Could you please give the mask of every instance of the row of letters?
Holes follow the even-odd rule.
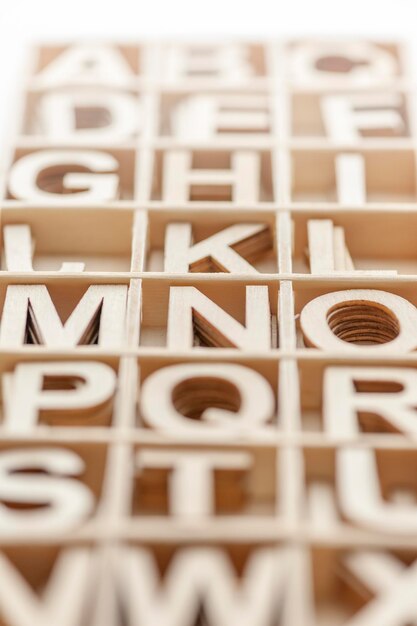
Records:
[[[268,153],[250,149],[223,150],[217,153],[212,151],[175,148],[163,152],[162,174],[156,163],[153,177],[155,181],[152,190],[148,179],[142,182],[140,171],[137,177],[134,173],[134,151],[125,150],[124,159],[128,164],[122,172],[119,160],[111,152],[96,150],[78,150],[42,149],[20,156],[11,167],[8,178],[8,199],[45,204],[54,203],[57,207],[88,203],[104,203],[143,197],[143,201],[161,201],[175,205],[191,202],[230,202],[244,206],[273,201],[276,197],[275,186],[285,189],[286,202],[325,202],[352,207],[361,206],[368,202],[413,202],[416,193],[413,175],[414,153],[410,150],[361,153],[303,150],[294,152],[292,183],[288,183],[286,175],[274,182],[272,176],[271,157]],[[306,174],[311,168],[318,174],[314,181]],[[375,169],[386,170],[386,176],[379,178]],[[213,169],[209,164],[214,159],[219,165]],[[397,166],[403,170],[400,178],[397,173]],[[207,165],[193,166],[199,160]]]
[[[296,84],[317,84],[360,88],[392,82],[405,75],[402,51],[399,46],[360,41],[317,41],[300,41],[288,42],[284,49],[275,47],[275,69],[264,58],[273,51],[273,46],[267,48],[259,44],[213,43],[168,44],[160,46],[120,46],[108,44],[77,44],[53,47],[44,46],[31,76],[38,87],[49,88],[65,85],[86,85],[97,84],[131,88],[133,80],[139,76],[145,76],[156,82],[177,83],[184,81],[194,83],[223,81],[231,86],[252,82],[257,77],[287,78]]]

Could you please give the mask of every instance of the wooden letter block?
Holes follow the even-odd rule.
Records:
[[[45,537],[50,533],[54,533],[71,530],[87,517],[92,511],[94,503],[93,495],[85,485],[74,477],[82,474],[85,468],[83,461],[77,454],[63,448],[52,447],[48,448],[19,448],[0,451],[0,498],[17,506],[13,508],[0,503],[0,536],[5,537],[23,537],[31,533]],[[30,507],[19,511],[18,505],[27,505]],[[38,473],[43,471],[44,477]]]
[[[271,316],[268,291],[266,286],[247,286],[246,291],[246,320],[245,327],[194,287],[171,287],[170,291],[167,346],[170,350],[192,348],[194,344],[194,332],[208,344],[214,347],[237,347],[244,350],[268,351],[271,347]]]
[[[0,330],[0,345],[10,348],[17,347],[27,343],[39,344],[51,347],[73,347],[79,344],[90,344],[96,341],[100,346],[109,348],[123,345],[125,336],[125,321],[127,294],[127,287],[123,285],[94,285],[90,286],[65,323],[61,321],[47,289],[46,285],[9,285],[7,289]]]
[[[44,363],[22,363],[17,366],[7,385],[7,405],[4,422],[4,427],[7,431],[17,433],[30,433],[36,426],[41,414],[48,413],[53,413],[56,418],[62,416],[83,414],[87,416],[92,415],[109,402],[115,391],[116,380],[114,371],[107,365],[97,362],[46,362]],[[44,384],[49,380],[55,384],[55,388],[45,389]]]
[[[146,423],[156,429],[174,436],[183,434],[212,435],[217,433],[222,438],[235,438],[263,426],[271,419],[274,409],[274,398],[272,390],[268,382],[254,370],[237,364],[221,363],[206,364],[196,363],[173,365],[160,369],[148,377],[142,386],[140,408]],[[175,398],[181,388],[182,412],[176,407]],[[230,410],[234,403],[237,410]]]
[[[347,206],[360,206],[364,204],[366,200],[366,187],[365,168],[363,159],[361,155],[353,154],[339,154],[336,158],[336,190],[338,203]]]
[[[5,555],[0,554],[0,576],[3,581],[0,591],[0,611],[5,624],[12,626],[63,626],[73,626],[79,623],[85,611],[86,600],[91,590],[91,581],[97,574],[97,565],[90,547],[69,547],[60,551],[45,584],[40,597],[36,592],[17,566]],[[25,563],[36,563],[38,571],[42,570],[45,558],[37,559],[29,556],[31,550],[26,550]]]
[[[415,534],[417,519],[417,506],[406,499],[405,502],[387,502],[382,498],[377,465],[374,451],[367,449],[357,449],[349,446],[338,451],[336,460],[337,464],[337,478],[338,498],[343,515],[355,523],[366,528],[384,533],[398,533]]]
[[[224,626],[234,623],[244,626],[266,626],[275,614],[276,608],[276,600],[286,588],[285,577],[288,573],[288,558],[285,550],[269,550],[261,548],[253,552],[246,566],[242,578],[237,580],[229,558],[224,552],[215,548],[186,548],[178,551],[170,565],[169,573],[162,582],[154,557],[146,549],[137,548],[130,551],[124,550],[118,569],[120,573],[122,596],[132,624],[144,623],[148,626],[191,626],[195,621],[202,602],[208,617],[209,623]],[[133,600],[138,586],[142,591],[139,599]]]
[[[360,420],[371,422],[377,417],[382,421],[386,429],[393,432],[400,432],[414,437],[417,431],[416,409],[417,405],[417,373],[414,369],[387,367],[332,367],[326,369],[324,381],[324,422],[326,431],[337,436],[348,438],[361,431]]]
[[[64,89],[48,92],[42,97],[38,106],[39,128],[38,133],[44,136],[52,143],[63,143],[93,145],[97,143],[112,144],[117,137],[120,141],[128,139],[135,135],[139,127],[140,117],[140,108],[136,98],[128,93],[115,91],[98,92],[94,90],[78,89]]]
[[[400,135],[404,132],[404,122],[400,112],[401,100],[397,94],[376,94],[370,95],[333,95],[323,97],[321,104],[326,134],[330,139],[343,143],[355,142],[363,136]]]
[[[229,227],[202,241],[192,244],[192,226],[188,223],[172,223],[167,226],[165,237],[165,256],[164,271],[172,273],[186,273],[190,271],[202,272],[207,271],[213,266],[219,271],[238,273],[258,274],[257,270],[245,259],[243,255],[250,259],[257,256],[260,252],[271,247],[271,241],[268,229],[262,224],[239,224]]]
[[[256,152],[240,150],[233,153],[231,157],[231,169],[197,169],[192,167],[192,153],[187,150],[173,150],[166,153],[164,161],[163,200],[173,204],[187,202],[190,198],[192,188],[201,188],[216,201],[216,193],[222,197],[225,193],[225,188],[229,191],[231,199],[234,203],[253,203],[259,200],[260,192],[260,157]]]
[[[174,109],[171,122],[174,136],[186,141],[208,141],[218,138],[234,138],[240,135],[251,135],[255,133],[262,135],[267,134],[271,123],[267,99],[260,95],[222,95],[213,95],[195,96],[189,97],[180,102]]]
[[[354,577],[353,583],[364,585],[371,591],[374,597],[351,622],[360,626],[379,626],[389,619],[391,623],[399,626],[411,614],[415,612],[416,600],[414,595],[410,590],[416,579],[416,564],[415,560],[408,566],[399,558],[387,552],[365,549],[356,552],[352,552],[344,558],[344,564],[350,575]]]
[[[166,468],[170,470],[169,491],[169,510],[171,515],[189,520],[200,521],[214,513],[214,470],[236,470],[243,471],[249,468],[251,461],[249,454],[237,452],[210,452],[166,451],[149,450],[138,453],[137,462],[139,471],[150,468],[159,469]]]
[[[173,47],[169,50],[166,61],[166,72],[168,81],[194,80],[212,78],[219,80],[224,80],[233,84],[250,78],[253,73],[251,65],[247,58],[247,49],[242,45],[232,43],[218,46],[199,44]]]
[[[345,233],[343,227],[335,226],[331,220],[321,219],[319,220],[309,220],[307,225],[308,231],[308,252],[310,268],[312,274],[333,274],[336,272],[353,272],[367,275],[392,276],[398,273],[394,270],[373,270],[361,271],[355,270],[353,262],[345,241]]]
[[[375,354],[384,353],[407,352],[415,349],[417,345],[417,310],[415,306],[402,297],[385,291],[358,289],[328,293],[318,297],[308,303],[301,312],[300,321],[306,345],[324,350],[333,350],[353,353],[366,350]]]
[[[51,88],[64,85],[90,85],[94,83],[115,86],[123,86],[129,83],[134,76],[131,68],[124,57],[115,46],[107,45],[76,44],[66,48],[37,75],[37,83],[44,88]]]
[[[22,157],[13,165],[9,175],[9,191],[12,197],[26,201],[56,203],[70,205],[75,201],[87,202],[108,201],[116,199],[118,195],[119,178],[116,172],[119,164],[113,156],[105,152],[89,151],[41,150]]]
[[[31,234],[31,229],[27,224],[17,225],[6,225],[3,229],[3,241],[5,264],[7,270],[14,272],[34,272],[32,261],[35,247],[35,242]],[[60,269],[64,272],[84,272],[85,264],[81,262],[63,262]]]
[[[311,84],[321,84],[329,88],[342,84],[351,87],[362,87],[385,82],[395,76],[397,66],[395,58],[390,52],[375,44],[368,42],[326,42],[313,41],[300,43],[292,53],[291,64],[291,71],[294,81],[305,86]]]

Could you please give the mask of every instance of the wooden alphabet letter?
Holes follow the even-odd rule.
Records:
[[[340,154],[336,156],[336,188],[337,202],[342,205],[349,206],[360,206],[366,203],[366,179],[364,158],[359,154]]]
[[[171,81],[197,79],[211,79],[224,80],[232,84],[250,78],[253,73],[251,65],[248,61],[247,48],[243,45],[231,44],[211,45],[201,44],[177,46],[171,47],[167,55],[167,78]]]
[[[18,569],[12,565],[4,554],[0,554],[0,577],[2,581],[0,588],[0,615],[5,626],[67,626],[74,626],[82,621],[91,590],[91,583],[95,576],[95,560],[89,548],[73,548],[62,549],[54,565],[41,597],[34,591],[32,587],[22,576]]]
[[[252,203],[259,200],[260,188],[260,157],[255,151],[241,150],[234,151],[231,156],[231,169],[196,169],[192,167],[193,156],[191,151],[183,149],[166,151],[164,163],[163,188],[162,192],[163,200],[172,204],[179,203],[185,203],[194,198],[193,188],[203,188],[211,200],[222,199],[225,193],[225,188],[230,190],[230,200],[236,203]]]
[[[51,533],[69,532],[90,514],[94,505],[93,495],[86,485],[73,477],[82,474],[85,469],[83,460],[75,452],[62,448],[31,448],[9,449],[0,451],[0,537],[24,537],[34,533],[44,537]],[[12,503],[16,505],[28,505],[23,509],[7,506],[4,502]]]
[[[119,348],[123,345],[125,334],[125,320],[128,289],[126,285],[93,285],[89,287],[66,322],[62,323],[45,285],[9,285],[7,289],[0,329],[0,347],[15,348],[26,343],[31,343],[62,348],[73,347],[80,344],[88,345],[96,342],[99,346],[109,348]]]
[[[333,435],[348,438],[361,432],[360,423],[360,418],[373,420],[376,415],[389,430],[413,436],[417,435],[417,371],[411,368],[377,367],[330,367],[325,370],[323,389],[323,417],[325,431]],[[394,384],[395,390],[391,390]]]
[[[74,204],[74,202],[103,202],[118,199],[119,176],[116,172],[119,166],[118,162],[110,153],[87,150],[83,151],[57,150],[41,150],[24,155],[14,163],[9,174],[8,184],[10,193],[13,198],[26,201],[55,203],[62,204]],[[72,166],[76,171],[71,171]]]
[[[70,415],[91,414],[107,403],[114,393],[116,384],[116,377],[112,368],[100,362],[81,362],[77,361],[63,362],[54,361],[37,363],[19,363],[11,377],[4,422],[4,429],[9,432],[30,433],[36,425],[42,412],[57,412]],[[62,382],[62,389],[44,389],[44,382],[48,379],[54,379]],[[77,381],[75,387],[64,387],[72,381]]]
[[[388,276],[397,275],[396,270],[355,270],[353,262],[345,242],[345,233],[343,227],[334,226],[332,220],[324,219],[312,219],[307,222],[308,236],[308,252],[311,274],[331,274],[343,272],[353,272],[365,275],[379,275],[383,274]]]
[[[272,243],[269,230],[264,224],[235,224],[197,243],[192,244],[192,225],[188,223],[171,223],[166,227],[165,246],[165,260],[164,271],[172,273],[203,272],[210,272],[213,266],[218,271],[241,273],[258,274],[257,270],[243,257],[241,253],[248,258],[255,257],[262,251],[271,247]]]
[[[257,549],[246,564],[241,580],[237,580],[228,557],[219,549],[188,548],[180,550],[171,562],[163,583],[155,560],[147,550],[142,548],[123,549],[123,557],[118,563],[119,586],[130,624],[145,624],[149,626],[194,626],[200,607],[204,606],[205,616],[209,626],[255,626],[269,626],[277,615],[277,602],[282,608],[287,598],[288,582],[293,578],[286,550]]]
[[[295,81],[304,85],[318,82],[331,87],[341,83],[345,87],[367,87],[371,84],[377,84],[391,79],[395,76],[397,69],[397,63],[394,55],[380,47],[370,42],[324,42],[316,40],[299,44],[292,53],[291,64],[292,74]]]
[[[48,92],[42,96],[39,106],[39,133],[46,136],[50,141],[75,144],[80,143],[93,144],[97,141],[111,145],[113,142],[131,138],[138,129],[138,123],[140,119],[140,108],[137,99],[129,93],[105,90],[106,92],[86,90],[67,89]],[[79,126],[78,119],[84,112],[83,123]]]
[[[389,502],[382,496],[379,474],[374,450],[346,447],[336,451],[336,477],[338,500],[343,515],[353,523],[376,532],[391,533],[395,535],[408,534],[415,535],[417,526],[417,507],[409,502]]]
[[[37,83],[44,88],[51,88],[63,85],[80,85],[103,84],[120,87],[129,83],[135,76],[127,61],[120,51],[114,46],[95,44],[78,44],[67,47],[36,76]]]
[[[201,95],[191,96],[178,103],[173,112],[172,125],[174,135],[183,140],[194,141],[192,140],[208,141],[217,137],[226,138],[234,138],[238,134],[251,134],[256,133],[263,134],[268,132],[270,123],[267,100],[264,96],[254,95]]]
[[[324,96],[321,102],[321,107],[326,134],[330,139],[343,143],[352,143],[363,137],[370,136],[400,136],[404,131],[404,121],[400,113],[401,99],[398,95],[388,93],[382,94],[363,95],[359,94],[347,95],[336,95]]]
[[[5,268],[8,271],[13,271],[30,272],[34,271],[32,262],[35,246],[35,242],[32,237],[30,226],[26,224],[14,224],[12,225],[7,225],[3,227],[3,241]],[[62,262],[60,271],[79,273],[85,270],[85,266],[83,262]]]
[[[407,300],[397,295],[384,291],[360,289],[353,289],[324,294],[312,300],[304,306],[300,316],[300,323],[306,345],[322,349],[358,353],[363,349],[377,353],[406,352],[413,350],[417,347],[417,308]]]
[[[172,365],[158,370],[146,378],[141,389],[140,408],[144,419],[148,425],[171,435],[191,434],[212,435],[217,433],[222,438],[230,436],[234,439],[239,436],[264,426],[272,417],[275,403],[272,389],[266,379],[254,370],[237,364],[221,363],[194,363]],[[180,394],[179,389],[187,403],[182,402],[182,413],[174,403],[175,394]],[[230,410],[232,391],[238,391],[238,398],[235,411]],[[224,384],[232,386],[232,390]]]
[[[192,287],[170,287],[167,338],[167,347],[175,350],[190,349],[194,346],[194,332],[207,345],[215,347],[237,347],[243,350],[268,351],[271,347],[271,315],[268,290],[268,286],[246,286],[246,326],[241,324],[196,288]]]
[[[388,551],[359,549],[348,552],[344,559],[344,564],[350,575],[354,577],[354,584],[358,584],[369,590],[373,597],[354,617],[345,622],[343,626],[401,626],[406,623],[410,616],[414,615],[417,609],[417,597],[413,591],[417,581],[417,561],[415,560],[407,567],[402,560]]]
[[[238,452],[230,452],[202,451],[190,452],[182,450],[166,450],[145,450],[138,453],[137,458],[137,466],[139,470],[151,468],[160,469],[170,468],[169,491],[169,511],[172,516],[183,519],[198,521],[214,514],[215,510],[214,502],[215,498],[214,470],[234,470],[247,471],[251,464],[250,454]]]

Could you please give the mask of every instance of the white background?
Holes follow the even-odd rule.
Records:
[[[53,40],[90,37],[112,39],[146,39],[164,37],[194,38],[227,36],[280,38],[294,35],[375,36],[400,38],[408,42],[417,50],[417,0],[206,0],[0,0],[0,137],[18,88],[24,65],[24,53],[30,43],[42,40]]]

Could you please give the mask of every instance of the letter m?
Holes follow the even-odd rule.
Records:
[[[105,348],[120,348],[124,340],[127,293],[127,285],[93,285],[88,288],[65,323],[62,322],[49,293],[46,285],[10,285],[7,289],[0,330],[0,347],[13,349],[28,343],[33,343],[61,349],[65,349],[81,345],[97,344]]]

